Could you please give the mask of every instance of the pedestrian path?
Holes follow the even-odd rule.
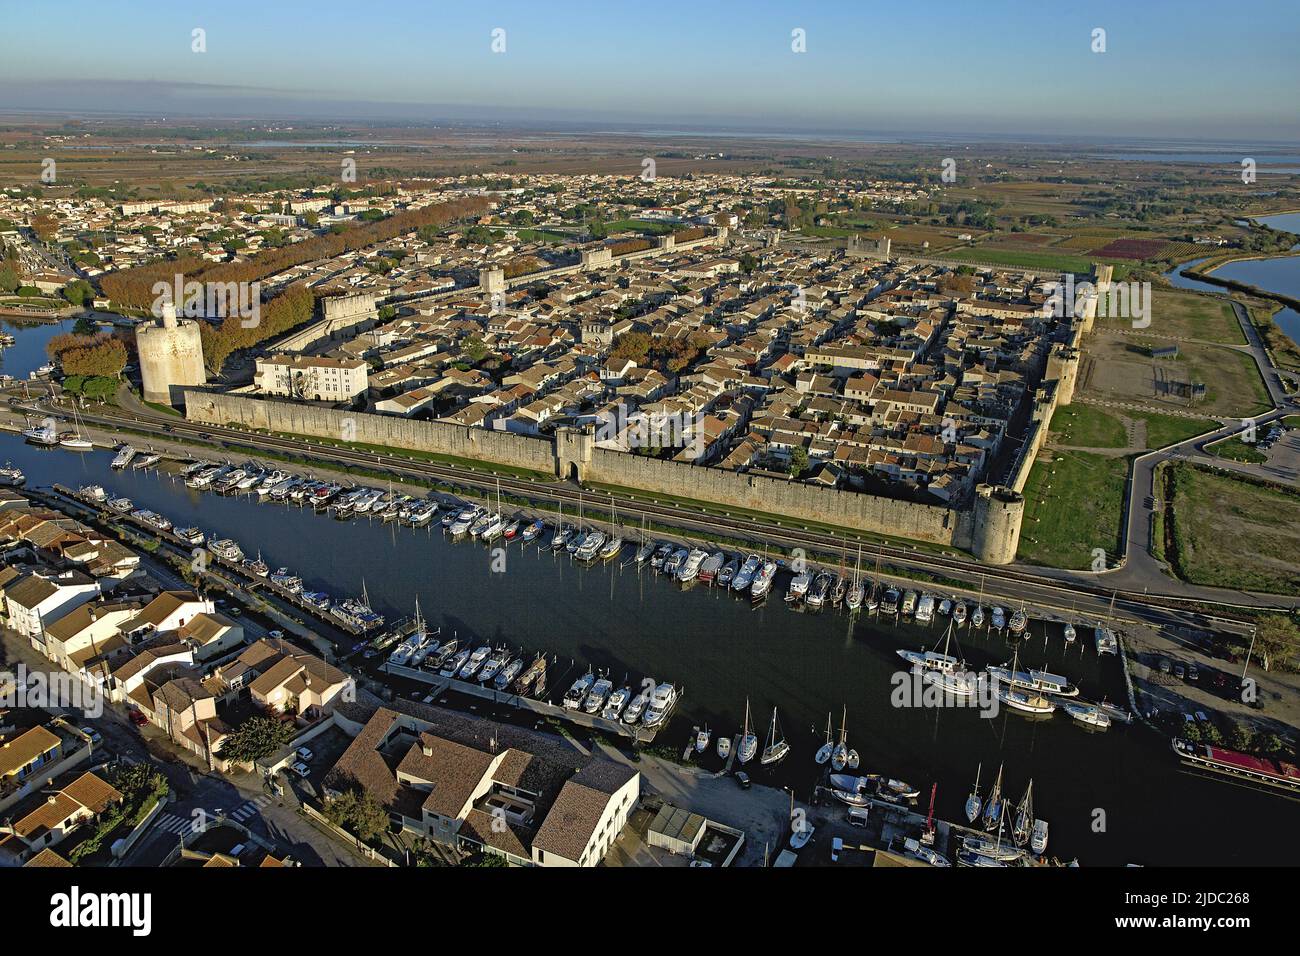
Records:
[[[271,796],[265,794],[255,799],[248,801],[239,807],[230,814],[230,818],[239,823],[244,823],[250,818],[258,814],[260,810],[270,804],[274,800]]]
[[[164,831],[179,835],[189,830],[192,825],[192,821],[188,819],[169,813],[161,813],[156,820],[156,826],[160,829]]]

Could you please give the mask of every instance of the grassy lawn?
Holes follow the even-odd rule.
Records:
[[[1056,434],[1057,442],[1064,445],[1089,448],[1122,448],[1127,446],[1128,440],[1123,423],[1114,416],[1093,406],[1073,404],[1057,408],[1052,417],[1051,428]]]
[[[1222,475],[1179,463],[1173,471],[1172,522],[1173,554],[1168,555],[1178,575],[1190,583],[1291,594],[1300,588],[1300,493],[1275,485],[1254,482],[1227,475]]]
[[[542,229],[520,229],[516,233],[520,241],[529,242],[552,243],[564,243],[573,241],[573,237],[560,233]]]
[[[1066,452],[1049,462],[1041,458],[1034,464],[1024,490],[1026,507],[1018,554],[1020,560],[1048,566],[1073,569],[1086,569],[1092,566],[1094,549],[1103,548],[1109,565],[1118,553],[1122,531],[1121,522],[1128,464],[1128,458],[1110,458],[1090,453]]]
[[[1150,310],[1150,326],[1141,332],[1143,337],[1152,337],[1157,345],[1164,339],[1193,338],[1216,343],[1239,345],[1245,344],[1245,339],[1231,305],[1221,296],[1153,288],[1153,299]],[[1097,324],[1109,328],[1131,328],[1131,319],[1106,317],[1097,319]]]
[[[1209,449],[1218,457],[1250,464],[1258,464],[1267,461],[1267,456],[1260,452],[1253,446],[1244,442],[1237,438],[1230,438],[1214,445]]]
[[[607,223],[607,227],[610,234],[632,231],[652,236],[666,235],[678,227],[677,225],[665,223],[634,219],[625,219]]]
[[[170,405],[142,400],[145,405],[157,412],[178,417],[183,417],[182,413]]]
[[[1175,444],[1216,429],[1219,425],[1216,421],[1208,419],[1191,419],[1157,413],[1125,410],[1125,416],[1145,420],[1147,436],[1146,446],[1151,449],[1163,448]]]

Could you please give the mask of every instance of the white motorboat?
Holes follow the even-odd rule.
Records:
[[[1014,611],[1008,623],[1008,629],[1011,634],[1016,635],[1022,634],[1026,630],[1028,618],[1023,606]]]
[[[134,510],[134,505],[130,498],[123,497],[119,497],[108,500],[107,507],[115,511],[122,513],[128,513]]]
[[[632,696],[631,688],[625,686],[614,691],[607,702],[601,715],[603,719],[613,721],[619,719],[624,709]]]
[[[787,603],[794,603],[804,599],[812,583],[813,575],[807,571],[803,571],[794,575],[788,587],[785,599]]]
[[[1066,697],[1078,696],[1079,688],[1064,677],[1040,670],[1031,669],[1024,672],[1007,665],[995,665],[988,668],[988,674],[1000,682],[1019,688]]]
[[[649,703],[651,695],[650,689],[646,689],[638,693],[628,705],[622,717],[623,721],[630,725],[635,724],[641,717]]]
[[[1076,641],[1077,635],[1075,625],[1071,622],[1066,622],[1063,629],[1064,642],[1068,645],[1072,644]]]
[[[454,654],[443,666],[439,672],[440,676],[445,677],[455,677],[469,659],[472,653],[471,649],[465,648]]]
[[[574,682],[564,696],[561,703],[565,709],[574,710],[579,710],[596,679],[593,673],[589,671]]]
[[[697,577],[701,566],[708,557],[708,553],[702,549],[694,548],[689,551],[688,555],[677,574],[677,580],[682,583],[688,583]]]
[[[704,753],[708,748],[711,737],[711,733],[707,726],[697,729],[695,744],[695,749],[696,753]]]
[[[677,701],[678,692],[674,685],[667,683],[661,683],[653,690],[642,721],[644,727],[656,727],[663,723]]]
[[[1014,687],[998,681],[995,692],[999,700],[1013,709],[1025,713],[1036,715],[1046,715],[1054,713],[1056,706],[1050,699],[1037,692]]]
[[[96,485],[90,485],[82,487],[78,490],[77,495],[83,500],[97,504],[104,504],[107,500],[107,494],[102,486]]]
[[[490,645],[483,645],[473,651],[456,676],[461,680],[470,680],[475,676],[492,652]]]
[[[128,445],[122,445],[109,465],[114,469],[124,469],[135,456],[136,452],[132,446]]]
[[[789,843],[791,849],[798,851],[808,844],[815,832],[815,826],[809,824],[805,821],[800,825],[798,825],[793,828]]]
[[[612,683],[608,678],[602,677],[596,681],[587,695],[583,704],[583,710],[588,714],[597,714],[605,705],[613,689]]]
[[[985,612],[982,605],[977,604],[974,609],[971,616],[971,621],[972,627],[977,628],[983,627],[985,620]]]
[[[750,589],[753,600],[757,601],[762,599],[768,592],[775,577],[778,565],[773,561],[766,561],[755,577]]]
[[[1111,718],[1104,710],[1094,705],[1077,701],[1062,701],[1061,706],[1068,716],[1084,725],[1101,729],[1108,729],[1111,724]]]
[[[481,683],[487,683],[494,680],[497,675],[509,660],[510,652],[504,648],[500,648],[490,654],[475,678]]]
[[[1032,832],[1030,838],[1030,849],[1036,855],[1041,855],[1045,852],[1048,842],[1048,831],[1049,829],[1047,821],[1038,818],[1034,823]]]
[[[950,867],[951,863],[947,858],[930,847],[923,844],[916,838],[904,838],[904,855],[936,867]]]
[[[933,620],[935,607],[935,600],[933,596],[927,593],[923,593],[919,599],[914,611],[914,618],[917,623],[928,623]]]
[[[961,600],[957,600],[953,607],[952,614],[955,624],[959,627],[964,625],[968,616],[968,611],[966,603]]]
[[[994,629],[1001,630],[1006,626],[1005,610],[1000,606],[993,606],[991,613],[991,625]]]
[[[20,468],[14,467],[11,462],[6,462],[4,468],[0,469],[0,486],[7,487],[16,487],[22,485],[26,479],[25,475]]]
[[[751,587],[755,576],[763,565],[762,558],[756,554],[749,554],[734,577],[731,584],[733,591],[744,592]]]
[[[1118,640],[1115,634],[1111,629],[1098,625],[1094,630],[1094,637],[1097,653],[1100,655],[1105,654],[1114,655],[1118,654]]]
[[[724,736],[719,736],[716,747],[719,758],[725,760],[731,755],[731,738]]]
[[[524,666],[523,658],[515,657],[497,674],[493,681],[495,689],[505,692],[516,679]]]

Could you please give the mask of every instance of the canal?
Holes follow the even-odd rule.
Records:
[[[837,730],[845,708],[848,743],[862,754],[861,770],[901,778],[922,789],[922,809],[937,782],[937,815],[956,821],[980,763],[984,789],[1003,763],[1008,795],[1016,801],[1032,776],[1037,814],[1051,822],[1051,854],[1085,864],[1283,864],[1294,860],[1300,841],[1294,800],[1187,774],[1170,754],[1167,741],[1139,725],[1089,733],[1061,715],[1037,720],[1006,712],[987,720],[973,710],[893,707],[890,678],[900,669],[896,649],[932,645],[943,637],[940,623],[928,628],[826,610],[820,613],[794,613],[780,601],[784,577],[767,605],[758,609],[721,591],[697,585],[687,590],[650,571],[610,564],[587,568],[546,552],[509,545],[504,570],[494,571],[491,552],[481,544],[452,542],[437,528],[418,530],[362,520],[344,523],[294,507],[192,490],[165,472],[112,472],[109,452],[76,453],[35,448],[7,435],[0,438],[0,456],[22,467],[31,486],[98,484],[182,524],[236,538],[250,556],[260,551],[272,568],[285,564],[303,577],[306,586],[339,595],[359,594],[364,583],[373,605],[391,619],[410,615],[418,595],[426,619],[464,640],[500,642],[555,654],[549,693],[554,700],[589,666],[637,685],[647,676],[684,687],[684,700],[658,742],[680,751],[697,723],[729,736],[739,731],[747,698],[761,738],[775,708],[793,753],[775,769],[747,768],[756,781],[791,787],[806,801],[819,775],[811,757],[823,740],[829,712]],[[1119,659],[1097,657],[1086,625],[1068,650],[1057,627],[1035,622],[1021,647],[1022,662],[1065,674],[1081,686],[1085,697],[1125,703]],[[1004,638],[968,633],[961,635],[961,650],[973,666],[1002,662],[1011,656]],[[705,767],[721,766],[711,747]]]

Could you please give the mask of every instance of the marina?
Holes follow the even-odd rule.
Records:
[[[750,698],[749,738],[762,750],[775,706],[788,757],[764,766],[755,754],[744,768],[758,781],[812,795],[826,771],[812,759],[827,740],[826,713],[847,707],[844,736],[860,750],[860,773],[940,786],[936,814],[941,819],[963,819],[964,793],[976,760],[993,767],[1004,760],[1034,778],[1040,817],[1051,822],[1052,854],[1090,864],[1135,862],[1274,861],[1291,851],[1294,838],[1262,824],[1277,797],[1181,773],[1165,739],[1120,726],[1103,734],[1082,732],[1077,719],[1031,720],[1006,712],[987,720],[973,710],[898,708],[890,704],[890,680],[899,669],[897,650],[940,644],[949,621],[940,613],[931,627],[888,613],[889,592],[882,587],[879,614],[825,606],[817,613],[792,613],[783,600],[752,601],[752,578],[770,564],[775,593],[784,594],[789,573],[759,554],[735,556],[730,585],[722,567],[714,582],[674,581],[654,568],[663,543],[637,563],[641,545],[629,520],[622,560],[583,564],[552,548],[550,532],[488,543],[443,532],[442,519],[469,509],[439,506],[435,519],[421,527],[371,516],[342,523],[302,501],[250,492],[222,496],[188,486],[178,467],[164,461],[154,468],[111,470],[112,451],[72,455],[4,437],[0,451],[33,487],[100,485],[109,499],[129,498],[134,507],[164,516],[176,526],[238,542],[246,557],[260,552],[286,585],[297,577],[303,599],[366,582],[373,610],[393,622],[404,620],[419,596],[431,629],[472,649],[485,645],[533,649],[581,669],[549,675],[556,700],[581,674],[660,674],[691,690],[663,720],[657,735],[677,751],[706,724],[727,755],[708,745],[688,759],[710,773],[726,768]],[[1066,645],[1060,625],[1034,619],[1031,611],[1020,652],[1046,673],[1067,675],[1085,700],[1125,699],[1119,657],[1098,654],[1091,640]],[[962,654],[976,669],[1001,665],[1013,656],[1006,635],[975,626],[975,606],[960,634]],[[1197,823],[1195,804],[1211,799],[1243,823],[1231,833],[1202,832],[1194,846],[1184,837]],[[491,688],[457,682],[444,693],[508,713],[513,709]],[[1107,834],[1091,831],[1089,813],[1099,792],[1105,794],[1113,819]],[[639,691],[624,710],[648,711],[651,696]],[[493,550],[506,548],[504,570],[493,571]],[[260,588],[279,588],[274,574],[254,580]],[[601,720],[583,710],[573,721]],[[750,594],[737,587],[747,570]],[[607,513],[588,529],[609,526]]]

